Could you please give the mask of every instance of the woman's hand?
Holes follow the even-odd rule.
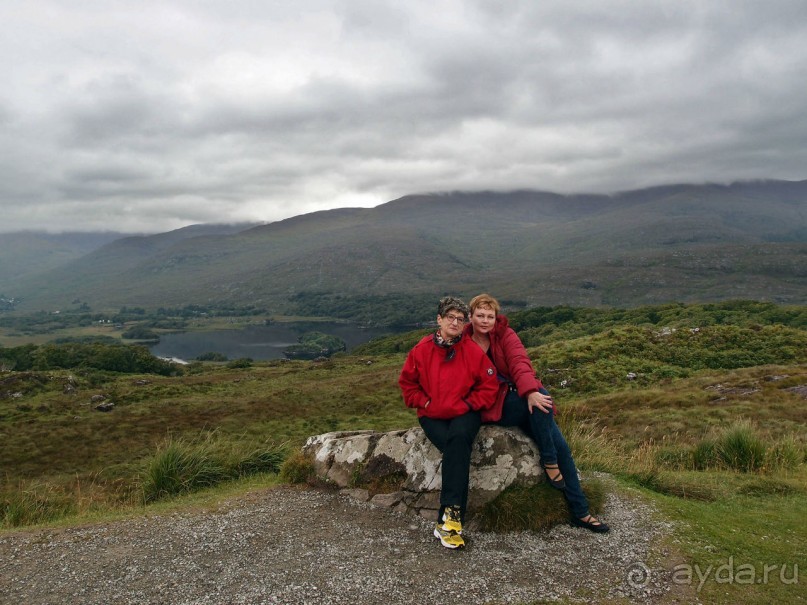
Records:
[[[553,400],[551,396],[542,394],[536,391],[529,394],[527,400],[529,413],[533,413],[536,408],[544,413],[550,413],[554,406]]]

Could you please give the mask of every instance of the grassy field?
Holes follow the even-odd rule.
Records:
[[[652,502],[663,517],[674,522],[674,549],[683,553],[687,563],[674,569],[667,581],[693,585],[704,603],[732,603],[807,602],[807,588],[803,572],[807,567],[807,535],[803,518],[807,507],[807,468],[804,463],[806,402],[804,392],[794,387],[807,385],[807,366],[756,367],[723,372],[702,372],[689,379],[673,381],[670,386],[618,391],[603,395],[568,401],[561,419],[581,467],[613,472],[623,487]]]
[[[221,445],[267,441],[300,445],[306,436],[330,430],[360,427],[385,429],[411,425],[415,420],[400,403],[400,397],[393,387],[399,360],[378,360],[369,367],[363,360],[346,358],[319,364],[303,362],[269,362],[244,369],[230,369],[225,366],[198,366],[180,378],[145,375],[83,375],[79,372],[10,372],[0,376],[0,391],[11,394],[0,400],[0,428],[2,440],[0,459],[7,484],[27,480],[62,486],[84,484],[84,489],[105,490],[115,486],[127,493],[136,488],[136,478],[144,462],[166,438],[200,439],[214,431]],[[116,404],[110,413],[98,412],[90,401],[94,395]]]
[[[793,576],[807,571],[807,535],[802,517],[807,509],[807,469],[804,464],[807,439],[807,367],[803,328],[721,326],[705,331],[661,334],[658,329],[610,326],[596,333],[568,340],[550,338],[529,351],[559,404],[561,424],[582,469],[612,472],[620,489],[652,502],[663,517],[674,521],[672,546],[687,562],[670,581],[692,583],[704,603],[805,602],[807,579]],[[398,429],[416,425],[415,415],[403,406],[396,381],[405,354],[370,348],[362,354],[336,356],[325,362],[271,361],[242,368],[196,363],[177,376],[119,374],[86,369],[0,372],[0,499],[4,527],[71,522],[142,511],[144,506],[190,505],[208,497],[277,481],[275,458],[295,451],[309,435],[335,430]],[[191,465],[208,458],[216,462],[215,472],[202,477],[199,486],[215,486],[212,496],[193,494],[166,500],[149,492],[156,464],[171,452],[192,453]],[[392,337],[385,349],[399,349],[408,336]],[[101,400],[115,404],[109,413],[94,409]],[[243,471],[254,467],[256,476]]]

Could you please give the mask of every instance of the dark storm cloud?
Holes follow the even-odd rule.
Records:
[[[0,8],[7,35],[0,44],[8,60],[0,69],[5,85],[0,100],[0,229],[90,229],[165,230],[194,222],[270,220],[328,207],[374,205],[408,193],[449,189],[507,189],[528,187],[561,191],[610,191],[670,182],[724,181],[747,178],[803,179],[807,157],[804,83],[807,79],[807,9],[803,2],[514,2],[503,5],[481,1],[391,3],[365,0],[276,2],[141,3],[135,6],[33,0]]]

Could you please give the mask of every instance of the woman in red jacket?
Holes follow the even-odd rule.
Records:
[[[418,420],[426,435],[442,454],[442,489],[437,522],[433,534],[448,548],[463,548],[462,526],[468,495],[471,448],[481,425],[480,411],[489,408],[494,404],[499,389],[493,364],[470,338],[463,338],[463,330],[468,317],[468,308],[461,300],[451,297],[440,299],[437,317],[438,329],[435,333],[424,337],[409,353],[399,378],[405,404],[417,410]]]
[[[563,491],[570,509],[572,524],[600,533],[609,531],[608,526],[591,515],[588,502],[580,486],[576,467],[569,447],[554,419],[554,406],[552,398],[537,378],[525,348],[515,331],[510,328],[506,316],[499,315],[500,307],[498,301],[488,294],[480,294],[470,301],[471,322],[466,329],[466,335],[479,346],[495,365],[501,385],[495,406],[482,414],[482,421],[505,426],[519,426],[536,442],[540,455],[540,461],[552,486]]]

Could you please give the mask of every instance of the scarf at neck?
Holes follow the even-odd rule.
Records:
[[[461,332],[456,338],[449,340],[444,339],[439,329],[438,329],[434,335],[433,340],[436,345],[442,348],[448,348],[458,343],[461,339],[463,334]]]

